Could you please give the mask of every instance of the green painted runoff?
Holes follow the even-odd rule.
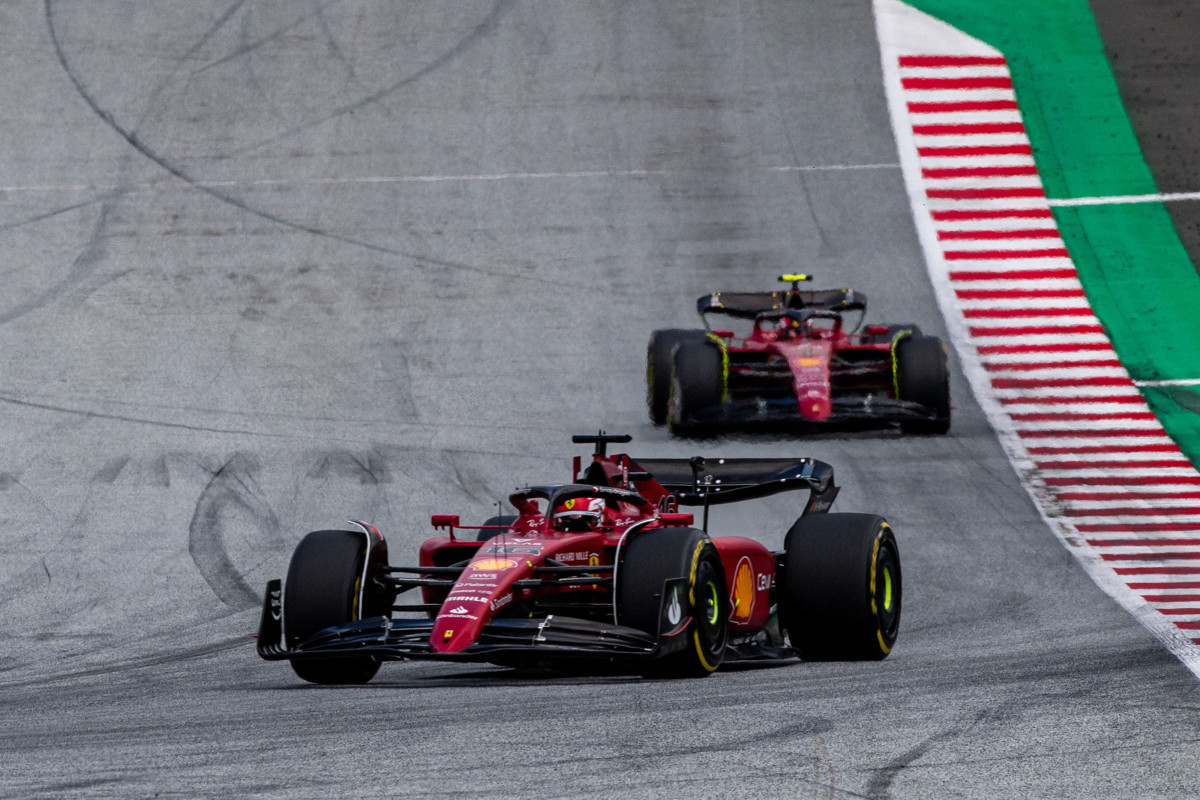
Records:
[[[1051,200],[1154,194],[1158,192],[1125,111],[1087,0],[1012,0],[987,4],[972,0],[909,0],[911,5],[1000,50],[1008,60],[1020,106],[1046,191]],[[1090,302],[1134,380],[1154,381],[1200,379],[1200,279],[1161,203],[1127,203],[1112,205],[1054,207],[1056,220]],[[1142,391],[1150,406],[1193,463],[1200,463],[1200,387],[1143,387]]]

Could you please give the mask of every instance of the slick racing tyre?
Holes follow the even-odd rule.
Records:
[[[906,433],[944,434],[950,429],[950,413],[949,372],[946,351],[940,339],[934,336],[914,335],[901,340],[895,347],[894,366],[898,398],[919,404],[935,414],[938,419],[928,420],[906,420],[901,423],[901,430]]]
[[[651,421],[656,425],[663,425],[666,421],[674,350],[677,344],[687,341],[704,341],[706,335],[704,331],[680,329],[666,329],[653,332],[648,342],[646,375],[647,387],[647,403]]]
[[[691,621],[683,635],[685,646],[656,662],[646,673],[668,677],[704,677],[717,669],[723,659],[728,639],[729,603],[724,571],[719,555],[711,540],[703,531],[689,528],[666,528],[637,534],[624,546],[622,559],[617,570],[617,600],[619,611],[618,623],[657,635],[663,599],[664,581],[678,578],[687,578],[687,589],[678,612],[681,618],[691,616]]]
[[[705,433],[704,417],[716,411],[723,402],[726,389],[726,381],[724,356],[719,345],[707,339],[700,341],[685,341],[677,346],[674,353],[667,408],[667,425],[670,432],[678,436],[696,436]]]
[[[481,524],[485,527],[476,531],[475,541],[486,541],[501,533],[506,531],[519,518],[515,515],[500,515],[491,517]],[[503,526],[503,529],[490,527],[488,526]]]
[[[880,660],[887,656],[897,640],[902,602],[902,581],[897,543],[890,527],[882,518],[869,514],[839,513],[808,516],[798,519],[786,536],[780,613],[791,644],[804,660]]]
[[[286,579],[283,606],[283,622],[286,642],[289,650],[323,629],[390,612],[390,599],[373,590],[372,571],[386,563],[386,549],[377,547],[372,550],[374,562],[367,576],[368,586],[362,586],[368,538],[364,532],[327,530],[309,533],[298,545],[292,557]],[[377,672],[380,662],[373,656],[349,656],[317,659],[293,659],[291,664],[296,674],[305,681],[320,684],[360,684],[368,682]]]

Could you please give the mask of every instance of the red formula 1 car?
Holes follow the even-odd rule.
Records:
[[[945,348],[938,337],[922,335],[917,325],[868,325],[860,330],[866,307],[866,297],[850,289],[813,291],[801,290],[800,284],[811,279],[806,275],[783,275],[780,280],[793,284],[787,291],[746,293],[719,292],[699,298],[697,306],[706,330],[657,330],[651,335],[647,355],[648,404],[651,420],[678,435],[706,433],[721,427],[762,423],[818,428],[831,426],[858,427],[897,423],[907,433],[946,433],[950,425],[949,373]],[[712,313],[753,322],[753,329],[742,338],[727,330],[712,330],[708,318]],[[856,325],[847,326],[845,321],[849,313],[857,313]]]
[[[285,583],[270,581],[264,601],[257,650],[265,660],[288,659],[299,677],[320,684],[366,683],[383,661],[420,658],[486,662],[519,667],[571,663],[593,669],[599,665],[664,676],[705,676],[728,660],[819,659],[883,659],[898,637],[902,592],[899,552],[890,526],[877,515],[828,512],[838,492],[830,465],[811,459],[640,459],[606,454],[607,444],[631,439],[602,433],[572,438],[596,446],[586,470],[577,456],[569,483],[529,486],[509,496],[518,514],[493,518],[480,526],[461,526],[457,515],[433,515],[432,525],[449,533],[424,541],[416,566],[390,566],[384,537],[371,525],[355,522],[356,529],[308,533],[293,553]],[[708,505],[758,498],[786,490],[808,490],[808,499],[779,553],[743,536],[711,537],[707,531]],[[700,528],[679,505],[704,508]],[[420,589],[421,598],[400,604],[398,596]]]

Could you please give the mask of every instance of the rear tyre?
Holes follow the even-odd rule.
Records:
[[[646,673],[668,677],[704,677],[717,669],[723,659],[729,636],[728,629],[729,607],[724,570],[718,553],[710,538],[703,531],[689,528],[668,528],[637,534],[626,544],[618,571],[617,597],[621,624],[657,635],[665,580],[687,578],[687,589],[681,613],[692,618],[685,632],[686,647],[659,660]]]
[[[707,335],[703,331],[680,329],[667,329],[652,332],[647,348],[647,404],[651,421],[657,426],[666,423],[674,348],[683,341],[703,341]]]
[[[881,660],[889,654],[897,639],[902,602],[902,583],[898,548],[891,527],[877,515],[842,513],[802,517],[793,525],[785,540],[781,617],[791,644],[805,660]]]
[[[667,425],[670,432],[678,436],[696,436],[706,433],[705,415],[711,416],[723,402],[726,389],[726,380],[724,358],[719,345],[706,341],[685,341],[677,346],[674,353],[667,409]]]
[[[364,560],[367,556],[367,535],[361,532],[327,530],[309,533],[296,548],[288,568],[283,605],[283,621],[286,643],[291,649],[319,631],[367,617],[388,613],[390,602],[370,587],[362,587]],[[374,656],[350,656],[310,660],[300,659],[290,661],[293,669],[302,680],[320,684],[364,684],[377,673],[380,663]]]
[[[949,368],[945,349],[940,339],[934,336],[914,335],[901,340],[895,349],[896,388],[900,399],[920,404],[938,416],[935,420],[908,420],[901,422],[901,430],[906,433],[931,434],[944,434],[950,429],[950,413]]]
[[[515,515],[500,515],[491,517],[483,522],[484,528],[476,531],[475,541],[486,541],[505,531],[495,528],[489,528],[485,526],[504,526],[504,529],[510,528],[514,522],[519,518]]]
[[[915,324],[896,323],[887,325],[889,340],[893,339],[898,335],[903,333],[907,335],[917,336],[921,336],[921,329]]]

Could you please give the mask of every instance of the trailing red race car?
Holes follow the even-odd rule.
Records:
[[[424,541],[416,566],[390,566],[385,538],[370,524],[354,523],[355,529],[308,533],[293,553],[285,582],[268,583],[258,638],[258,653],[267,660],[288,659],[299,678],[319,684],[364,683],[373,677],[382,661],[418,658],[491,662],[502,665],[603,664],[662,676],[705,676],[730,659],[885,659],[896,641],[903,595],[897,541],[885,520],[870,514],[827,513],[838,492],[831,466],[813,459],[642,459],[606,454],[607,444],[631,439],[603,433],[572,438],[596,447],[587,469],[576,456],[570,483],[529,486],[509,496],[517,515],[496,517],[479,526],[462,526],[457,515],[433,515],[432,525],[449,533]],[[743,536],[711,537],[707,531],[708,505],[757,498],[788,490],[808,490],[808,499],[779,553]],[[704,508],[700,528],[679,505]],[[418,588],[420,599],[400,604],[397,597]]]
[[[811,275],[782,275],[779,280],[792,283],[791,289],[773,292],[735,293],[719,292],[699,298],[698,309],[706,330],[659,329],[650,336],[647,354],[648,403],[651,420],[678,435],[702,434],[722,427],[755,423],[789,424],[813,428],[834,426],[857,427],[897,423],[903,432],[942,434],[950,428],[949,373],[945,348],[938,337],[922,335],[918,326],[873,324],[859,330],[866,310],[866,296],[849,289],[812,291],[799,288]],[[732,330],[711,330],[708,318],[712,313],[754,322],[751,332],[739,339]],[[847,313],[857,313],[856,325],[845,325]]]

